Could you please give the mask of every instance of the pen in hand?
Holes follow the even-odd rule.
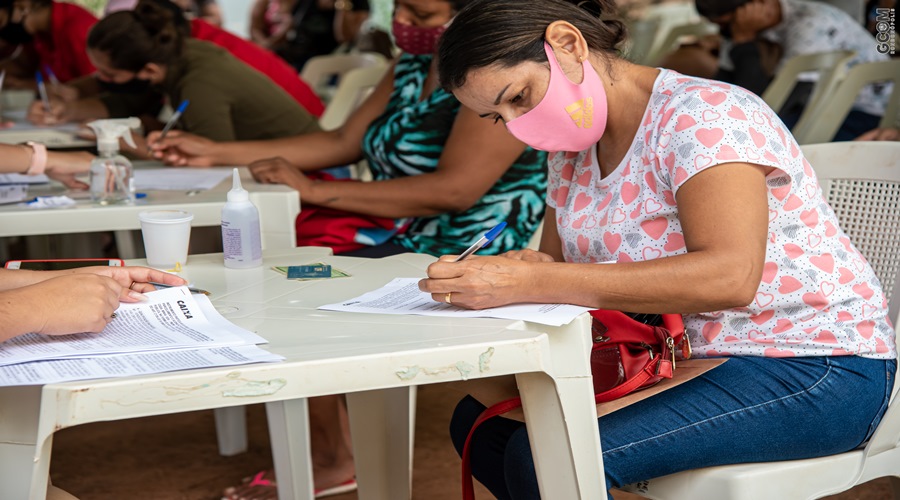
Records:
[[[159,289],[176,287],[181,285],[171,285],[152,281],[147,283]],[[212,294],[208,291],[201,289],[188,287],[189,293],[196,294],[210,295]]]
[[[158,141],[163,140],[176,123],[189,104],[189,99],[184,99],[169,119],[162,130]],[[148,146],[148,150],[152,152],[152,148]]]
[[[49,116],[51,114],[51,110],[50,103],[43,77],[39,70],[35,72],[35,77],[40,98],[42,102],[45,112]]]
[[[460,262],[468,257],[478,250],[485,247],[493,241],[508,224],[504,221],[499,224],[489,231],[471,246],[467,249],[454,260],[454,262]]]

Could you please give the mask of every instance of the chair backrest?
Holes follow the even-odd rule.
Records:
[[[795,86],[800,74],[815,71],[819,74],[812,93],[806,106],[805,113],[814,110],[817,102],[826,102],[846,73],[848,63],[856,56],[856,51],[844,50],[835,50],[794,56],[783,64],[772,81],[767,87],[761,97],[774,111],[779,112]]]
[[[345,53],[343,54],[330,54],[312,57],[303,66],[300,77],[312,87],[317,94],[327,102],[331,97],[332,93],[329,89],[333,90],[347,72],[359,68],[375,66],[387,66],[387,59],[379,53]]]
[[[700,21],[687,24],[683,24],[671,27],[659,43],[655,44],[643,60],[642,64],[652,66],[657,65],[663,57],[678,48],[679,39],[688,36],[702,37],[708,35],[718,32],[718,26],[712,23],[705,21]]]
[[[833,138],[848,114],[862,88],[870,83],[893,82],[893,90],[880,125],[884,127],[894,126],[900,109],[900,91],[897,90],[900,85],[900,60],[892,60],[857,64],[850,68],[827,102],[819,102],[809,114],[805,113],[792,131],[799,144],[811,144],[828,142]]]
[[[346,73],[341,79],[332,97],[319,121],[320,126],[325,130],[333,130],[343,125],[349,115],[361,104],[382,78],[388,69],[388,65],[377,65],[368,67],[356,68]]]
[[[801,149],[815,171],[823,190],[823,194],[834,210],[842,229],[870,263],[883,286],[889,305],[889,316],[899,330],[898,314],[900,310],[900,142],[842,142],[806,145]],[[897,447],[900,436],[900,404],[894,402],[900,389],[900,384],[894,383],[892,402],[865,449],[866,456],[871,456]]]
[[[803,152],[818,177],[824,196],[833,209],[843,230],[872,266],[881,282],[892,309],[891,314],[893,320],[900,311],[900,288],[895,288],[895,282],[900,273],[900,142],[888,141],[878,142],[867,141],[863,142],[842,142],[807,145],[802,147]]]

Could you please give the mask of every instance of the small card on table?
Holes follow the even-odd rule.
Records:
[[[314,264],[310,265],[289,266],[287,269],[287,279],[305,279],[326,278],[330,278],[332,274],[331,266],[327,264]]]

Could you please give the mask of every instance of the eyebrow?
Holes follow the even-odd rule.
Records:
[[[502,97],[511,84],[506,85],[497,96],[494,102],[494,105],[499,105],[502,99]]]

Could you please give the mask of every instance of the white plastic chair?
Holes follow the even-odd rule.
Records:
[[[819,75],[804,110],[804,114],[811,112],[818,105],[828,102],[841,80],[846,74],[848,63],[856,56],[856,51],[844,50],[832,51],[798,55],[786,61],[778,71],[774,79],[767,87],[761,97],[776,112],[780,111],[796,84],[799,74],[816,71]]]
[[[893,90],[880,125],[882,127],[894,126],[900,109],[900,91],[897,90],[900,85],[900,59],[859,64],[850,68],[846,75],[826,102],[818,103],[810,113],[805,113],[792,132],[799,144],[812,144],[828,142],[833,138],[851,109],[856,98],[863,87],[869,84],[889,81],[893,83]]]
[[[718,26],[712,23],[705,21],[700,21],[675,26],[670,28],[661,39],[658,44],[657,42],[642,60],[641,64],[652,66],[657,65],[662,59],[666,55],[675,50],[679,47],[679,42],[682,37],[695,37],[699,38],[718,32]]]
[[[849,452],[815,459],[732,465],[691,470],[629,485],[622,489],[655,500],[708,500],[813,499],[841,492],[879,477],[890,477],[895,499],[900,499],[900,402],[896,401],[900,384],[895,383],[890,404],[870,441],[864,447]],[[871,263],[888,294],[890,317],[896,319],[900,310],[900,196],[900,142],[840,142],[806,146],[801,148],[818,175],[826,198],[835,210],[842,228]]]
[[[387,66],[387,61],[385,57],[376,53],[347,53],[343,54],[331,54],[312,57],[304,65],[299,77],[306,81],[324,101],[329,102],[337,86],[344,75],[354,69],[373,66]],[[334,78],[338,79],[336,83],[332,82]]]
[[[340,127],[354,110],[361,104],[381,80],[388,69],[387,63],[364,67],[359,67],[346,72],[340,80],[329,103],[319,121],[320,126],[325,130],[332,130]]]

